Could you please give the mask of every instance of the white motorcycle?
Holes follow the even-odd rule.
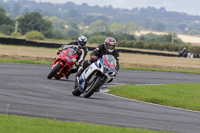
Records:
[[[94,62],[85,69],[82,73],[79,78],[76,79],[74,89],[72,90],[72,94],[75,96],[80,96],[82,93],[85,98],[89,98],[94,92],[98,92],[99,88],[105,84],[111,82],[116,75],[117,77],[115,70],[116,65],[117,65],[115,57],[111,55],[103,55],[101,59],[99,59],[95,62]]]

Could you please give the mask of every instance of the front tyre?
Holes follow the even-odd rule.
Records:
[[[102,83],[102,79],[101,81],[98,77],[95,82],[93,83],[95,84],[91,84],[93,85],[89,87],[91,88],[89,88],[85,91],[83,95],[84,95],[85,98],[89,98],[101,85]]]
[[[51,71],[47,77],[49,79],[50,79],[55,75],[58,73],[56,72],[60,72],[59,71],[62,67],[62,65],[58,63]]]
[[[79,91],[79,87],[77,87],[72,90],[72,94],[75,96],[80,96],[81,94],[80,89]]]

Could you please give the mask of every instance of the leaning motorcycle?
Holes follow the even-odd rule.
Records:
[[[99,59],[95,62],[94,62],[86,68],[80,76],[80,77],[76,79],[74,89],[72,90],[72,94],[75,96],[80,96],[82,93],[85,98],[89,98],[94,92],[98,92],[99,88],[105,84],[111,82],[116,75],[115,69],[116,67],[116,60],[114,56],[110,55],[103,55],[101,59]]]
[[[51,71],[48,75],[47,78],[50,79],[53,77],[56,79],[60,79],[62,77],[66,76],[66,73],[67,75],[74,66],[75,68],[75,65],[76,59],[81,52],[78,48],[74,47],[76,48],[69,48],[65,50],[64,50],[61,52],[60,53],[54,62],[52,68],[51,67]]]

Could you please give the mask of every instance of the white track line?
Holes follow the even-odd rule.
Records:
[[[199,113],[200,115],[200,111],[196,111],[187,109],[184,109],[176,107],[167,106],[153,103],[141,101],[133,99],[127,98],[122,97],[114,95],[107,93],[109,90],[107,87],[102,87],[107,89],[104,89],[105,90],[107,91],[101,91],[98,93],[105,94],[106,95],[115,97],[128,100],[135,102],[137,102],[149,104],[157,106],[165,107],[166,108],[170,108],[178,110],[186,111],[195,113]],[[124,84],[116,83],[116,85],[109,85],[109,86],[124,85],[126,84]],[[147,84],[150,85],[156,85],[154,84]],[[103,90],[102,88],[99,90]],[[160,85],[159,83],[158,85]]]

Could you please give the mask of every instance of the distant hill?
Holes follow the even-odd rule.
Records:
[[[200,16],[189,15],[185,13],[183,13],[168,11],[164,8],[157,9],[153,7],[143,8],[134,8],[131,10],[126,9],[114,8],[111,6],[106,6],[102,7],[98,6],[90,6],[86,3],[79,5],[74,4],[76,3],[71,2],[67,2],[63,4],[55,4],[46,2],[42,2],[38,3],[34,1],[24,0],[17,0],[19,1],[11,0],[7,0],[5,3],[4,0],[0,0],[0,6],[4,8],[8,14],[12,14],[16,17],[27,12],[40,12],[44,16],[56,16],[61,19],[66,20],[73,17],[75,21],[79,23],[84,22],[86,26],[90,24],[90,23],[99,19],[103,19],[106,22],[118,22],[123,23],[134,22],[138,25],[142,27],[142,29],[161,31],[173,31],[182,33],[186,33],[191,29],[195,29],[200,30]]]

